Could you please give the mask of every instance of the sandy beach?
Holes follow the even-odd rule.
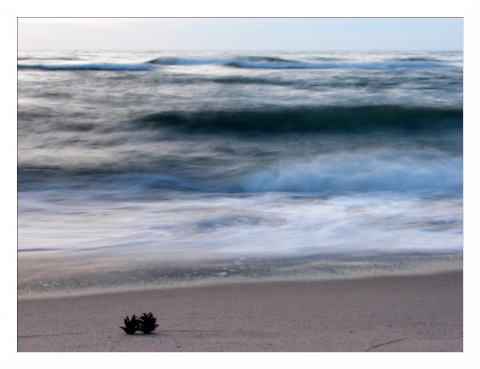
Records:
[[[18,299],[18,352],[83,352],[143,351],[162,352],[353,352],[377,351],[398,352],[463,352],[463,271],[331,280],[310,280],[238,282],[200,286],[178,287],[87,294],[40,297],[23,296]],[[120,328],[126,315],[139,314],[151,311],[158,319],[159,328],[152,334],[126,335]]]

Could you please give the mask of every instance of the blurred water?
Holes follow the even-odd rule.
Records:
[[[457,252],[463,249],[463,128],[463,55],[456,52],[280,53],[210,52],[20,52],[18,63],[18,249],[36,258],[40,250],[55,250],[63,257],[77,253],[157,261],[206,260],[246,256],[277,257],[336,253]]]

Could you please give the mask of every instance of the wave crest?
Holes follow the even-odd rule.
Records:
[[[88,63],[84,64],[18,64],[17,67],[19,69],[31,69],[51,71],[75,71],[77,70],[92,71],[148,71],[153,69],[154,67],[151,65],[143,63]]]
[[[458,109],[380,105],[378,106],[368,106],[346,107],[341,106],[323,107],[306,107],[233,111],[225,110],[217,111],[213,110],[188,112],[184,111],[169,111],[152,114],[140,118],[133,122],[136,128],[167,128],[196,133],[281,133],[303,133],[328,131],[333,132],[360,132],[380,130],[398,130],[407,131],[453,129],[462,129],[463,117],[463,109]]]
[[[269,168],[257,171],[244,178],[241,185],[246,192],[280,192],[321,193],[395,191],[405,192],[416,191],[434,191],[461,192],[463,185],[462,157],[449,157],[439,154],[432,157],[418,157],[406,156],[398,158],[377,156],[369,154],[344,154],[342,155],[327,155],[321,156],[309,162],[280,162]]]
[[[162,57],[156,58],[147,62],[148,64],[165,65],[182,65],[186,66],[191,65],[221,65],[229,67],[241,68],[274,69],[334,69],[339,68],[362,69],[383,69],[409,67],[437,67],[445,65],[440,61],[433,58],[419,58],[391,59],[374,61],[354,62],[344,58],[318,57],[311,61],[305,60],[296,60],[288,59],[272,56],[247,56],[225,57],[202,57],[188,56],[186,57]]]
[[[440,67],[448,65],[438,59],[426,57],[417,57],[356,61],[346,58],[316,57],[310,60],[303,60],[287,59],[274,56],[172,56],[163,56],[141,63],[104,63],[66,64],[17,64],[17,69],[34,69],[54,71],[67,70],[107,70],[111,71],[132,70],[150,70],[157,66],[173,66],[177,65],[184,66],[213,65],[238,68],[267,69],[375,69]],[[67,61],[80,60],[76,58],[43,58],[17,57],[18,61],[38,60]]]

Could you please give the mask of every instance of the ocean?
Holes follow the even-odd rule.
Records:
[[[462,254],[463,246],[463,52],[429,51],[395,52],[161,51],[18,51],[18,260],[29,267],[19,268],[19,280],[46,286],[89,265],[96,274],[148,262],[152,273],[167,265],[199,265],[222,260],[233,267],[224,268],[223,276],[241,271],[247,260],[286,260],[293,258],[393,255]]]

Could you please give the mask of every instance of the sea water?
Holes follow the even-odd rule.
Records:
[[[316,255],[412,253],[462,253],[463,243],[463,56],[461,52],[293,52],[147,51],[143,52],[41,51],[18,51],[18,250],[24,258],[36,258],[42,255],[61,256],[58,263],[85,254],[95,257],[166,262],[221,260],[244,258],[278,258]]]

